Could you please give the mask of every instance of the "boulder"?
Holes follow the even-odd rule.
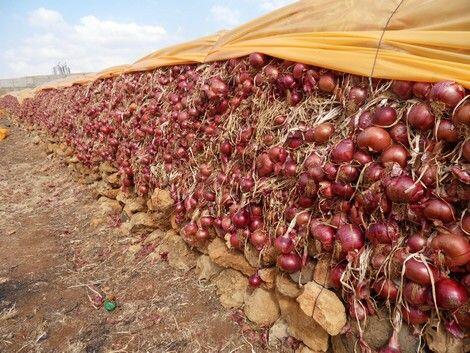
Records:
[[[256,273],[256,269],[249,264],[242,254],[228,249],[225,244],[224,241],[219,238],[215,238],[208,246],[208,253],[211,260],[220,266],[227,268],[232,268],[237,270],[248,276]]]
[[[295,338],[300,340],[312,350],[317,351],[326,352],[328,349],[329,334],[311,317],[306,315],[300,308],[298,303],[294,299],[284,296],[277,292],[276,293],[281,312],[281,316],[288,323],[288,333]]]
[[[108,161],[101,163],[99,167],[99,171],[102,172],[109,174],[111,174],[117,172],[118,170],[114,166],[110,165],[112,164]]]
[[[272,268],[265,268],[258,270],[258,273],[263,282],[262,286],[267,289],[272,289],[275,287],[275,283],[277,272],[276,268],[270,267]]]
[[[260,258],[259,256],[259,252],[254,246],[249,243],[246,243],[244,249],[244,255],[246,259],[251,266],[256,268],[259,267]]]
[[[301,294],[301,290],[300,290],[298,285],[291,280],[290,277],[283,273],[279,273],[276,277],[276,281],[275,283],[277,291],[281,294],[290,298],[295,298]]]
[[[311,317],[331,335],[333,336],[339,334],[347,322],[345,308],[341,300],[337,297],[335,293],[321,286],[315,282],[310,282],[304,285],[302,293],[296,299],[304,313],[310,317]]]
[[[145,210],[145,200],[141,197],[136,197],[138,198],[127,199],[123,211],[130,217],[135,213],[140,212]]]
[[[269,346],[276,347],[278,347],[282,345],[285,338],[287,338],[289,335],[287,331],[288,330],[288,326],[286,322],[283,318],[279,318],[271,327],[269,331],[268,342]]]
[[[207,255],[200,255],[197,260],[195,272],[199,280],[209,280],[211,279],[220,273],[223,269],[223,268],[214,263]]]
[[[107,176],[106,180],[110,185],[114,187],[118,187],[121,185],[121,181],[118,173],[114,173]]]
[[[157,224],[154,218],[149,214],[144,212],[140,212],[135,214],[130,218],[129,225],[129,231],[131,235],[136,236],[142,235],[148,233],[150,233],[157,228]]]
[[[160,244],[156,248],[152,256],[153,260],[158,260],[161,258],[161,254],[166,254],[166,257],[170,266],[176,268],[180,270],[187,271],[192,268],[196,265],[196,255],[187,245],[184,241],[177,233],[172,230],[166,232]]]
[[[249,320],[261,326],[268,326],[272,324],[279,318],[280,312],[279,306],[277,302],[276,298],[273,292],[266,290],[262,288],[256,288],[252,293],[245,298],[245,303],[244,310],[245,314]]]
[[[217,291],[221,304],[226,308],[238,308],[242,306],[245,300],[246,290],[248,286],[248,279],[239,272],[235,270],[231,269],[225,269],[218,275],[213,279],[213,283],[217,286]]]
[[[113,189],[108,183],[102,180],[95,184],[95,189],[98,195],[104,196],[111,199],[116,199],[117,196],[120,191],[119,188],[117,188]]]
[[[160,229],[157,229],[151,233],[143,240],[143,244],[147,245],[148,244],[157,243],[163,240],[165,236],[165,232]]]
[[[168,211],[174,204],[174,203],[173,199],[172,199],[169,191],[161,189],[155,189],[151,196],[150,200],[148,200],[147,205],[148,208],[153,211]]]
[[[117,201],[103,196],[99,198],[98,202],[99,212],[102,215],[110,215],[117,214],[121,212],[122,208],[119,202]]]
[[[330,288],[329,281],[329,270],[331,265],[331,261],[330,257],[322,257],[316,263],[313,275],[313,280],[317,283],[321,285],[326,288]]]
[[[424,333],[425,340],[428,345],[430,350],[435,353],[463,353],[469,351],[465,349],[464,340],[458,339],[453,336],[445,330],[444,325],[441,323],[440,325],[434,324],[427,326],[427,327]]]
[[[291,279],[296,283],[305,284],[313,280],[313,274],[315,266],[313,262],[309,261],[306,265],[302,267],[301,271],[293,272],[295,273],[290,274]]]

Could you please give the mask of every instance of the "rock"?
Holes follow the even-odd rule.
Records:
[[[136,197],[138,198],[127,199],[123,211],[130,217],[135,213],[139,212],[144,211],[145,207],[145,200],[141,197]]]
[[[257,271],[259,275],[263,281],[263,282],[262,286],[266,288],[267,289],[272,289],[275,287],[275,283],[277,272],[276,268],[264,268]]]
[[[293,299],[282,295],[277,292],[277,297],[281,312],[281,315],[288,324],[288,333],[294,337],[300,340],[311,349],[317,351],[326,352],[328,349],[328,345],[329,335],[313,318],[306,315],[300,308],[297,302]]]
[[[309,316],[314,318],[316,322],[322,326],[328,333],[333,336],[339,334],[347,322],[345,308],[341,300],[337,297],[335,293],[321,286],[315,282],[310,282],[304,285],[302,293],[296,299],[304,313]]]
[[[200,255],[197,260],[195,272],[199,280],[209,280],[211,279],[220,273],[223,269],[223,268],[214,263],[207,255]]]
[[[343,337],[340,335],[336,335],[338,336],[332,336],[331,339],[332,349],[334,353],[348,353],[348,352],[343,342]]]
[[[308,346],[302,345],[294,351],[296,352],[294,353],[316,353],[320,351],[310,349]]]
[[[266,290],[262,288],[256,288],[252,293],[245,298],[245,303],[244,310],[245,314],[249,320],[261,326],[268,326],[274,323],[278,319],[280,314],[280,310],[275,296],[273,292]]]
[[[168,211],[174,204],[174,203],[173,199],[172,199],[169,191],[161,189],[155,189],[150,199],[147,203],[148,208],[153,211]]]
[[[323,257],[318,260],[318,261],[315,266],[314,272],[313,275],[313,280],[319,284],[326,288],[330,288],[329,281],[329,270],[331,265],[331,261],[330,257]]]
[[[122,208],[119,202],[118,201],[102,196],[104,197],[100,197],[98,201],[99,211],[101,215],[110,215],[117,214],[121,212]]]
[[[118,171],[114,166],[112,166],[110,162],[106,161],[106,162],[101,163],[99,167],[99,171],[109,174],[110,174],[114,173]]]
[[[259,251],[254,248],[254,246],[249,243],[247,243],[244,248],[244,255],[246,259],[251,266],[256,268],[259,267]]]
[[[106,182],[104,181],[100,181],[96,183],[95,188],[98,194],[106,197],[112,199],[116,199],[117,195],[120,191],[118,188],[114,189],[110,187],[110,185]]]
[[[211,260],[220,266],[227,268],[232,268],[237,270],[248,276],[256,273],[256,269],[251,266],[247,261],[242,254],[228,249],[225,244],[224,241],[219,238],[215,238],[208,246],[208,253]]]
[[[460,340],[454,337],[446,331],[442,322],[438,327],[436,324],[428,325],[424,333],[425,340],[428,345],[430,350],[435,353],[463,353],[469,350],[465,351],[464,340]]]
[[[96,181],[100,180],[101,178],[101,177],[98,173],[92,172],[85,176],[84,180],[85,184],[92,184]]]
[[[288,297],[293,298],[297,298],[301,293],[301,291],[296,283],[293,282],[287,275],[283,273],[279,273],[276,277],[276,281],[275,283],[277,291],[281,294]]]
[[[74,163],[74,164],[79,162],[78,157],[74,155],[74,156],[69,157],[68,159],[68,163]]]
[[[275,266],[278,254],[276,248],[275,250],[274,246],[270,246],[263,250],[261,257],[261,263],[263,267],[268,267]]]
[[[33,143],[37,145],[41,142],[41,140],[39,136],[34,136],[32,140]]]
[[[285,338],[289,336],[288,331],[287,333],[288,327],[288,326],[286,322],[283,318],[279,318],[271,327],[269,331],[268,340],[268,345],[274,347],[278,347],[282,345]]]
[[[150,244],[158,242],[164,239],[165,235],[165,232],[159,229],[157,229],[151,233],[143,240],[143,244]]]
[[[133,215],[132,216],[129,222],[130,226],[129,232],[134,236],[152,232],[153,230],[157,228],[157,224],[153,217],[147,213],[143,212],[140,212]]]
[[[290,274],[291,279],[296,283],[305,284],[309,282],[313,279],[314,263],[310,260],[301,270],[294,273]]]
[[[121,184],[120,178],[118,174],[119,173],[112,173],[114,174],[110,174],[106,179],[107,182],[114,187],[119,187]]]
[[[218,275],[214,278],[213,282],[217,287],[217,291],[221,304],[226,308],[238,308],[242,306],[244,302],[246,291],[248,284],[248,279],[239,272],[235,270],[231,269],[225,269]]]
[[[117,196],[116,195],[116,200],[124,204],[125,205],[129,203],[134,199],[138,197],[134,192],[124,192],[120,190]]]
[[[137,244],[133,244],[128,247],[127,250],[127,254],[131,256],[135,256],[142,248],[142,245],[138,243]]]
[[[178,234],[172,230],[166,232],[160,244],[156,248],[155,252],[152,254],[152,258],[155,260],[160,258],[160,254],[165,253],[167,254],[168,262],[170,266],[176,268],[180,270],[187,271],[195,266],[196,262],[196,254],[192,251],[189,248],[182,238]]]

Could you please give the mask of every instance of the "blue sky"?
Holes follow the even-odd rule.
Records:
[[[161,47],[213,33],[221,29],[228,29],[294,1],[290,0],[142,0],[138,1],[120,0],[0,0],[0,78],[6,78],[51,73],[53,66],[59,61],[66,61],[74,72],[99,71],[107,67],[131,62]]]

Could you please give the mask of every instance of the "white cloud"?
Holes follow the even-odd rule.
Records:
[[[59,61],[68,63],[71,68],[72,72],[86,72],[99,71],[105,68],[122,64],[131,63],[139,58],[152,52],[177,40],[177,36],[170,36],[163,26],[143,25],[132,22],[121,22],[101,19],[92,15],[82,17],[76,24],[68,23],[59,12],[43,8],[39,8],[29,14],[28,21],[31,25],[36,27],[35,34],[17,43],[12,47],[3,52],[3,56],[8,66],[12,76],[18,76],[51,73],[53,67]]]
[[[297,0],[261,0],[261,1],[260,5],[262,9],[269,11],[273,11],[274,10],[282,7],[295,2]]]
[[[223,24],[227,27],[232,27],[236,25],[240,24],[240,11],[232,9],[226,6],[220,5],[213,5],[210,9],[210,14],[211,14],[210,18],[215,21]]]

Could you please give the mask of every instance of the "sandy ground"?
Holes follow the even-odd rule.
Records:
[[[240,352],[271,352],[257,338],[263,333],[246,330],[246,325],[237,323],[234,312],[224,309],[219,303],[213,286],[198,283],[193,270],[185,272],[174,270],[163,260],[151,262],[146,254],[131,257],[126,251],[130,241],[120,234],[112,222],[96,228],[90,226],[90,222],[98,207],[91,188],[78,182],[61,159],[46,154],[25,131],[11,126],[11,135],[0,143],[0,352]],[[114,312],[108,313],[101,307],[93,307],[96,292],[115,296],[119,305]],[[0,119],[0,125],[7,126],[8,120]]]

